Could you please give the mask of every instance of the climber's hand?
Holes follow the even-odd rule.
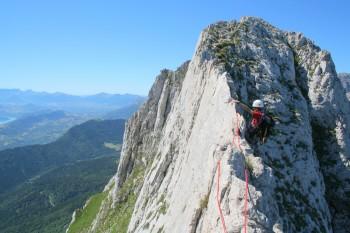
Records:
[[[228,103],[239,103],[239,101],[234,99],[231,97],[225,102]]]

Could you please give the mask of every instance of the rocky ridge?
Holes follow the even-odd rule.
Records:
[[[240,21],[221,22],[211,25],[201,33],[193,58],[175,71],[163,70],[150,91],[148,100],[127,123],[121,160],[116,175],[105,188],[106,195],[93,221],[81,228],[79,232],[223,232],[223,218],[228,232],[243,232],[244,224],[245,179],[244,166],[249,169],[249,187],[247,232],[346,232],[350,227],[350,130],[350,106],[330,55],[300,33],[282,31],[260,19],[245,16]],[[239,107],[225,103],[230,96],[249,104],[258,97],[266,103],[268,112],[279,120],[265,144],[249,145],[242,136],[238,147],[234,129],[238,126],[243,129],[247,117]],[[218,165],[222,171],[219,178]],[[222,218],[218,209],[222,208]]]

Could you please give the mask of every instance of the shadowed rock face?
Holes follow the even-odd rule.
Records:
[[[221,22],[211,25],[201,33],[193,58],[175,71],[164,70],[157,78],[149,94],[148,100],[128,122],[125,133],[122,156],[117,173],[105,190],[110,190],[88,232],[113,231],[113,226],[120,224],[118,218],[110,218],[116,210],[130,211],[127,222],[127,232],[222,232],[223,228],[217,204],[217,194],[221,200],[220,204],[228,232],[241,232],[244,224],[243,218],[245,189],[244,164],[249,168],[249,208],[248,232],[345,232],[349,229],[350,203],[349,198],[350,176],[349,172],[350,140],[349,126],[350,108],[329,53],[322,50],[301,34],[281,31],[260,19],[245,16],[238,22]],[[234,143],[233,129],[238,126],[243,128],[247,116],[239,107],[225,102],[230,97],[237,98],[248,104],[258,98],[263,100],[267,106],[267,112],[279,119],[265,144],[249,145],[244,138],[240,139],[241,152]],[[218,160],[221,166],[220,184],[218,188]]]
[[[339,73],[338,76],[340,79],[345,90],[346,90],[348,99],[350,100],[350,74],[348,73]]]

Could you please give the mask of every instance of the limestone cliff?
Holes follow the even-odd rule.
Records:
[[[91,221],[80,227],[72,224],[67,232],[175,232],[203,233],[224,232],[224,225],[228,232],[244,232],[244,212],[246,198],[248,211],[247,232],[346,232],[350,227],[350,158],[350,107],[329,53],[322,50],[301,34],[281,31],[260,19],[245,16],[238,22],[221,22],[211,25],[201,33],[193,58],[175,71],[163,70],[150,91],[148,100],[127,123],[121,160],[116,175],[106,187],[101,205]],[[243,129],[248,118],[239,106],[226,103],[229,96],[249,104],[258,97],[267,104],[267,111],[278,120],[266,142],[262,144],[249,144],[243,137],[235,136],[235,127]],[[244,166],[249,170],[249,197],[246,192]],[[79,215],[75,221],[79,222]]]
[[[338,76],[340,79],[343,85],[343,86],[345,89],[346,90],[348,99],[350,100],[350,74],[348,73],[339,73]]]

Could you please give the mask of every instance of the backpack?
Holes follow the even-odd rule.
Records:
[[[266,124],[266,126],[271,127],[273,127],[275,125],[275,121],[272,117],[267,115],[268,114],[264,114],[262,118],[261,124],[262,123]]]

